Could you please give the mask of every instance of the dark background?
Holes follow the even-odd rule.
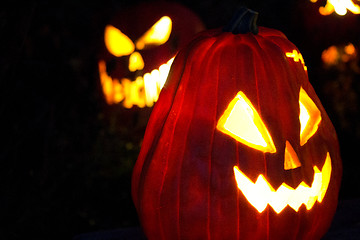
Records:
[[[139,151],[144,129],[137,118],[142,115],[147,116],[151,109],[143,109],[140,115],[138,109],[125,110],[118,106],[108,106],[103,99],[97,68],[98,55],[102,45],[104,27],[120,9],[141,1],[122,0],[118,1],[99,1],[92,3],[83,1],[29,2],[1,8],[0,13],[0,134],[2,141],[0,148],[0,239],[70,239],[77,234],[95,231],[134,227],[139,225],[130,194],[130,175]],[[320,53],[331,45],[352,43],[360,51],[360,16],[349,13],[342,17],[336,15],[322,16],[318,13],[318,7],[325,4],[325,0],[315,4],[307,0],[295,1],[282,0],[266,1],[250,0],[246,1],[226,0],[178,0],[200,16],[207,28],[221,27],[228,21],[235,7],[243,4],[261,13],[257,24],[281,30],[301,51],[308,67],[309,78],[338,132],[344,168],[344,173],[340,197],[342,201],[359,198],[360,166],[358,145],[360,141],[359,106],[360,63],[358,57],[349,62],[332,67],[323,67]]]

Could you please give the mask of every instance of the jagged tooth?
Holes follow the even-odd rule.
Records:
[[[264,211],[267,205],[269,200],[269,196],[273,190],[271,186],[262,175],[260,175],[254,184],[244,173],[240,171],[238,167],[234,166],[236,167],[233,168],[237,185],[251,205],[255,207],[259,213]]]
[[[318,201],[321,202],[325,196],[326,193],[330,182],[331,174],[332,169],[330,156],[328,152],[326,158],[326,159],[321,172],[322,174],[322,182],[321,191],[318,195]]]
[[[273,196],[271,200],[270,205],[275,211],[275,212],[280,213],[288,204],[288,200],[291,196],[293,191],[293,188],[283,183],[274,193],[273,191]]]
[[[254,194],[254,199],[253,197],[252,204],[257,207],[255,207],[260,213],[265,210],[265,209],[270,201],[272,197],[272,191],[274,191],[274,189],[272,187],[263,176],[263,175],[260,174],[254,186],[256,190],[256,194]]]
[[[301,182],[298,187],[294,190],[292,195],[290,199],[289,200],[289,206],[293,208],[295,211],[299,211],[298,210],[302,204],[307,202],[310,196],[310,188],[306,183],[302,182]]]
[[[322,183],[322,173],[316,173],[315,172],[314,177],[311,187],[311,191],[310,195],[313,196],[318,196],[321,191]]]
[[[307,210],[310,210],[313,206],[315,203],[317,199],[317,196],[313,196],[309,198],[307,203],[305,203]]]

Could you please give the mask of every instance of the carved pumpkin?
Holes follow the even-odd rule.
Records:
[[[104,51],[100,54],[99,67],[99,71],[102,89],[107,103],[110,104],[122,103],[123,107],[130,108],[133,106],[143,107],[147,106],[150,107],[157,101],[159,93],[165,81],[173,59],[179,48],[186,44],[196,33],[204,29],[202,22],[194,13],[182,6],[175,3],[154,2],[141,4],[121,12],[105,27],[104,34]]]
[[[227,28],[207,31],[201,34],[176,56],[168,78],[148,123],[141,151],[133,172],[132,187],[133,199],[143,227],[148,239],[319,239],[328,229],[336,208],[342,170],[337,137],[333,126],[309,81],[304,61],[298,49],[280,31],[254,25],[256,16],[251,10],[243,9]]]

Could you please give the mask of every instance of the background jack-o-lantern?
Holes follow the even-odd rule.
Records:
[[[320,239],[329,227],[336,209],[342,169],[337,137],[333,126],[308,79],[307,68],[298,49],[279,31],[254,25],[257,14],[243,8],[226,28],[207,31],[201,34],[176,56],[168,79],[149,121],[141,151],[133,172],[132,195],[144,230],[148,239]]]
[[[103,50],[99,57],[99,71],[102,89],[105,99],[108,104],[115,104],[120,103],[126,108],[130,108],[136,106],[141,108],[146,107],[151,107],[157,100],[161,89],[166,79],[173,58],[179,49],[192,39],[196,33],[203,30],[204,26],[200,19],[192,12],[188,9],[177,3],[172,2],[152,2],[138,5],[120,12],[109,23],[104,30],[104,43]]]

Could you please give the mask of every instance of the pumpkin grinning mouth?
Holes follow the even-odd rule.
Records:
[[[108,103],[109,104],[123,102],[124,107],[131,108],[134,104],[142,108],[146,106],[151,107],[158,99],[161,90],[164,85],[168,75],[172,63],[175,57],[173,57],[162,65],[148,73],[146,73],[142,76],[139,76],[133,81],[127,78],[123,78],[119,81],[117,78],[113,78],[109,76],[106,70],[106,65],[105,61],[101,60],[99,61],[98,66],[102,89]]]
[[[248,201],[259,213],[263,212],[268,204],[272,207],[276,213],[280,213],[287,205],[297,212],[302,204],[306,205],[306,210],[310,210],[317,200],[320,204],[324,198],[327,191],[330,180],[332,168],[330,155],[328,151],[323,167],[320,172],[317,166],[313,166],[314,172],[314,177],[311,186],[308,186],[303,180],[295,189],[283,182],[276,191],[261,173],[254,184],[237,166],[233,167],[236,182],[239,189]]]

